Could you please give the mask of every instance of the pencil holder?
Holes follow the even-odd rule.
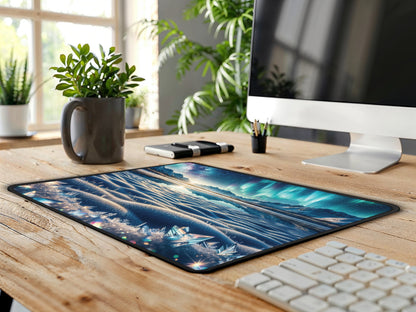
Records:
[[[252,152],[255,153],[265,153],[266,151],[267,140],[267,136],[265,135],[257,135],[259,136],[252,135],[251,138]]]

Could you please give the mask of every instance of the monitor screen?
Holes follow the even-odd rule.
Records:
[[[350,148],[342,157],[330,158],[328,166],[360,172],[376,172],[398,162],[401,157],[401,144],[399,138],[416,139],[416,94],[413,90],[416,84],[416,1],[412,0],[255,0],[251,57],[251,66],[247,112],[249,120],[257,119],[261,122],[296,127],[346,132],[351,134]],[[329,159],[315,163],[326,166]],[[373,168],[366,168],[366,163],[374,164]],[[368,156],[364,161],[362,155]],[[374,149],[377,155],[373,157]]]
[[[416,106],[415,78],[416,68],[416,0],[364,0],[359,1],[343,0],[263,0],[257,1],[254,33],[252,45],[252,70],[250,84],[250,95],[279,97],[326,101],[406,106]]]

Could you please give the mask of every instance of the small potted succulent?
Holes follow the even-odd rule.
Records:
[[[125,118],[126,124],[126,128],[131,129],[135,128],[139,128],[141,116],[146,108],[147,104],[147,89],[141,88],[139,91],[129,95],[126,99],[125,103],[126,105]]]
[[[13,56],[13,52],[11,52],[10,57],[2,64],[0,64],[0,136],[7,137],[18,137],[28,135],[28,120],[29,114],[28,104],[31,96],[30,92],[33,84],[33,77],[28,70],[28,61],[27,56],[21,64]]]
[[[71,98],[62,111],[61,128],[62,141],[65,151],[70,158],[81,163],[100,164],[119,162],[123,159],[125,125],[125,98],[132,93],[134,88],[144,79],[134,74],[136,69],[134,65],[130,67],[126,62],[123,72],[118,66],[122,61],[122,55],[117,53],[113,46],[106,52],[100,44],[100,55],[98,56],[91,52],[88,44],[71,46],[72,53],[60,55],[61,66],[51,67],[57,73],[53,76],[59,80],[56,89],[63,92],[64,96]]]

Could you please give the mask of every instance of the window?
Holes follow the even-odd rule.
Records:
[[[135,64],[137,68],[136,73],[145,78],[149,91],[150,109],[153,119],[149,122],[150,126],[157,127],[157,63],[157,41],[146,38],[147,42],[139,41],[132,32],[128,24],[137,21],[141,18],[157,18],[157,0],[18,0],[0,0],[0,55],[7,57],[12,50],[15,57],[22,59],[28,54],[31,70],[34,74],[35,81],[34,86],[41,86],[33,96],[30,104],[31,118],[31,129],[40,130],[58,128],[62,107],[68,100],[59,92],[54,90],[56,83],[49,68],[59,64],[59,54],[70,52],[69,44],[74,45],[88,43],[93,51],[98,54],[99,43],[106,49],[116,45],[117,51],[122,52],[129,64]],[[141,44],[140,51],[136,46]],[[123,41],[128,37],[128,42]]]

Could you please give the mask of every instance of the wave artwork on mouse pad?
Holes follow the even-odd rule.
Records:
[[[64,215],[191,272],[209,272],[227,265],[285,247],[299,242],[398,211],[397,207],[389,204],[338,194],[205,165],[187,162],[50,181],[37,182],[10,186],[9,190]]]

